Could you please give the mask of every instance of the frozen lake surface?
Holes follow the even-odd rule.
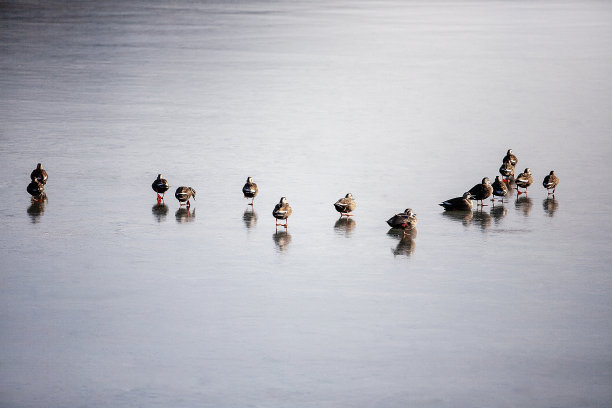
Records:
[[[1,407],[612,407],[612,192],[607,186],[612,145],[612,3],[601,1],[273,1],[267,2],[117,1],[92,2],[4,2],[0,7],[0,391]],[[536,180],[526,197],[458,216],[444,213],[437,203],[462,194],[486,176],[493,180],[508,147],[518,155],[518,170],[530,167]],[[171,193],[159,208],[150,185],[160,171],[174,188],[189,185],[198,192],[190,211],[181,209]],[[410,206],[419,216],[417,237],[404,239],[390,232],[385,220]],[[33,205],[25,189],[38,161],[48,170],[47,203]],[[282,195],[294,207],[288,230],[276,232],[271,211]],[[354,218],[340,221],[331,204],[350,191],[357,201]],[[240,191],[249,175],[261,188],[252,211]],[[553,168],[561,181],[554,200],[548,200],[541,180]]]

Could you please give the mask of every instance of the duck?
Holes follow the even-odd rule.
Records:
[[[503,158],[503,162],[509,162],[513,167],[516,166],[516,165],[518,161],[517,157],[513,154],[512,149],[508,149],[508,150],[505,157]]]
[[[417,221],[417,214],[412,211],[414,210],[408,208],[402,213],[396,214],[385,222],[392,228],[397,228],[402,229],[405,236],[411,230],[416,228]]]
[[[461,197],[457,197],[446,200],[438,205],[442,206],[446,211],[472,211],[473,205],[471,199],[471,192],[465,192]]]
[[[335,209],[341,214],[340,217],[344,216],[349,217],[353,215],[348,213],[352,212],[356,208],[356,204],[351,193],[347,193],[345,197],[340,199],[336,202],[334,204]]]
[[[156,179],[152,184],[152,188],[157,194],[157,198],[159,204],[164,198],[165,192],[170,188],[169,184],[167,180],[163,178],[161,174],[158,174],[157,178]]]
[[[190,207],[190,203],[189,201],[192,196],[195,201],[196,191],[191,187],[181,186],[179,187],[178,187],[175,193],[175,196],[180,203],[181,206],[186,205],[188,209]]]
[[[553,198],[556,189],[556,185],[557,187],[559,183],[559,178],[555,175],[553,170],[551,170],[549,174],[545,177],[543,181],[543,185],[547,190],[548,195],[553,195]],[[552,192],[549,191],[552,189]]]
[[[533,182],[533,178],[532,176],[529,168],[526,168],[524,172],[520,173],[517,178],[516,176],[515,182],[517,186],[517,191],[517,195],[519,195],[523,193],[518,188],[519,187],[521,187],[525,189],[524,193],[526,194],[527,193],[527,189]]]
[[[510,180],[510,176],[514,175],[514,166],[508,161],[504,161],[499,169],[500,174],[504,177],[507,182]]]
[[[38,163],[36,168],[32,171],[30,176],[32,181],[37,180],[42,184],[44,185],[47,183],[48,177],[46,170],[44,170],[41,163]]]
[[[508,193],[508,187],[504,181],[502,180],[500,176],[496,176],[496,178],[492,185],[493,190],[492,195],[495,196],[501,197],[501,202],[503,203],[504,196],[505,197]],[[491,200],[494,204],[494,198],[493,196]]]
[[[34,178],[28,185],[26,191],[32,196],[32,200],[35,201],[42,201],[44,197],[45,193],[44,190],[44,186],[38,179]]]
[[[281,197],[280,201],[275,206],[273,210],[272,214],[276,220],[285,220],[285,224],[280,224],[276,221],[276,227],[281,226],[287,228],[288,224],[288,218],[292,213],[292,209],[288,203],[285,197]]]
[[[477,207],[479,206],[488,206],[482,202],[483,200],[489,197],[493,193],[493,188],[490,183],[488,177],[484,177],[481,183],[474,186],[468,191],[471,195],[471,199],[477,201]],[[480,200],[480,204],[478,202]]]
[[[254,200],[258,193],[258,189],[257,184],[253,182],[252,177],[247,177],[246,183],[245,184],[242,189],[243,194],[246,199],[250,198],[252,199],[251,203],[248,204],[253,206]]]

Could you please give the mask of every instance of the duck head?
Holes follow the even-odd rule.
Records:
[[[482,179],[482,184],[486,185],[490,184],[489,178],[487,177],[486,177]]]

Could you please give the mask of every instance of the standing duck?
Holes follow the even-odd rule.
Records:
[[[442,206],[446,211],[471,211],[473,207],[471,200],[471,195],[469,192],[465,192],[462,197],[459,197],[448,199],[438,205]]]
[[[43,184],[37,179],[35,177],[27,187],[27,192],[32,196],[32,200],[35,201],[41,201],[43,200],[45,195],[44,191],[44,187]]]
[[[396,214],[385,222],[392,228],[401,228],[406,236],[407,232],[416,228],[417,220],[416,214],[414,213],[412,209],[408,208],[402,213]]]
[[[353,215],[348,213],[352,212],[356,208],[356,204],[351,193],[347,193],[345,197],[338,200],[334,205],[335,209],[341,214],[341,218],[343,216],[349,217]]]
[[[189,200],[192,196],[195,201],[196,192],[193,188],[189,187],[181,186],[182,187],[178,187],[175,193],[175,196],[180,203],[181,206],[186,205],[188,209],[190,205],[190,204]]]
[[[38,163],[36,168],[32,171],[30,176],[32,181],[37,180],[43,185],[45,185],[48,179],[48,175],[46,171],[43,168],[41,163]]]
[[[272,215],[278,220],[285,220],[285,224],[280,224],[276,221],[276,227],[281,226],[287,228],[288,224],[288,218],[292,213],[292,209],[288,203],[285,197],[281,197],[279,203],[275,205]]]
[[[544,180],[543,181],[543,185],[547,190],[548,195],[553,195],[553,198],[556,188],[556,187],[559,183],[559,178],[555,175],[553,170],[551,170],[549,174],[550,175],[545,176]],[[552,193],[548,190],[551,190],[552,188]]]
[[[509,162],[513,167],[516,166],[516,165],[518,161],[517,157],[513,154],[512,149],[509,149],[507,152],[506,156],[503,158],[503,162]]]
[[[527,193],[527,189],[533,182],[533,178],[532,176],[529,168],[526,168],[524,172],[519,174],[517,178],[515,180],[516,185],[517,185],[517,195],[519,195],[523,193],[518,188],[519,187],[521,187],[525,189],[524,193],[526,194]]]
[[[477,207],[479,206],[488,206],[482,202],[483,200],[489,197],[493,193],[493,188],[490,183],[488,176],[482,179],[481,184],[477,184],[468,191],[471,195],[471,199],[477,201]],[[480,204],[478,202],[480,200]]]
[[[246,183],[243,187],[242,191],[245,198],[251,198],[252,200],[250,204],[249,202],[249,205],[253,205],[254,201],[254,199],[258,193],[258,189],[257,184],[252,181],[252,177],[247,177]]]
[[[500,174],[502,175],[507,182],[509,182],[510,178],[514,173],[514,166],[508,161],[504,161],[499,169]]]
[[[493,190],[492,195],[495,196],[501,197],[501,202],[503,203],[504,196],[505,197],[508,193],[508,188],[506,184],[501,178],[500,176],[496,176],[496,178],[492,185]],[[490,200],[494,203],[494,197]]]
[[[162,203],[161,202],[164,198],[165,192],[170,188],[169,184],[167,180],[163,178],[161,174],[158,174],[157,178],[152,184],[152,188],[157,194],[157,199],[158,203]]]

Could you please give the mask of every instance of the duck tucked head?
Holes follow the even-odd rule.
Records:
[[[353,198],[353,197],[351,193],[347,193],[345,197],[346,198],[354,199]]]
[[[531,174],[530,169],[528,168],[526,168],[524,172],[526,174]]]
[[[470,199],[471,197],[471,193],[469,192],[465,192],[462,197],[465,199]]]
[[[411,208],[407,208],[404,212],[407,216],[414,216],[416,215]]]

